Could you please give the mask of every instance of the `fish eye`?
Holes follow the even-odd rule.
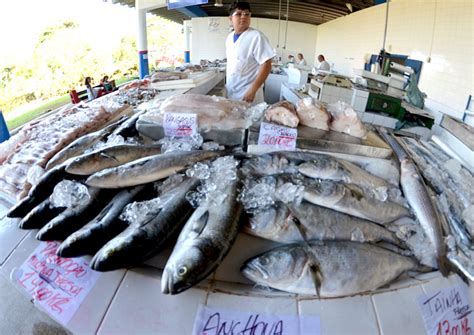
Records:
[[[180,267],[178,270],[178,275],[182,276],[186,274],[187,272],[187,268],[183,266],[184,267]]]
[[[269,263],[269,259],[267,257],[263,257],[261,260],[261,264],[263,265],[267,265]]]

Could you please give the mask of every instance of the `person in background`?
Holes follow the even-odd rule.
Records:
[[[227,96],[232,99],[245,101],[256,104],[264,101],[263,94],[263,85],[271,70],[272,64],[271,65],[272,58],[276,56],[275,52],[266,36],[259,31],[250,27],[251,19],[251,11],[249,2],[233,2],[229,8],[229,19],[232,24],[234,31],[229,34],[226,40],[226,55],[227,59],[226,82]]]
[[[112,92],[114,88],[113,87],[112,83],[108,81],[108,77],[109,78],[107,75],[102,78],[100,83],[103,87],[106,92]]]
[[[92,87],[91,85],[92,81],[91,76],[90,78],[89,76],[85,78],[85,84],[88,97],[88,101],[89,101],[93,100],[99,96],[99,93],[100,89]]]
[[[291,64],[289,63],[294,64],[295,62],[295,57],[293,55],[289,55],[288,58],[288,63]]]
[[[324,55],[320,54],[317,58],[319,63],[319,67],[317,68],[318,72],[319,70],[326,71],[330,71],[330,65],[325,59]]]
[[[302,53],[298,53],[297,56],[298,61],[297,64],[302,66],[306,66],[307,64],[306,60],[305,60],[303,55]]]

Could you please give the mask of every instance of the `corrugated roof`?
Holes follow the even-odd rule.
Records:
[[[315,0],[299,1],[289,0],[288,20],[291,21],[318,25],[351,13],[346,4],[350,4],[353,12],[355,12],[374,5],[374,0]],[[286,20],[287,4],[287,0],[248,0],[251,6],[252,12],[252,17],[276,19]],[[153,14],[181,24],[185,20],[189,20],[191,17],[177,10],[169,10],[165,7],[156,9],[149,11]],[[224,7],[218,7],[214,6],[216,0],[209,0],[210,3],[198,6],[210,17],[217,16],[228,16],[228,7],[234,0],[223,0]],[[112,3],[124,5],[131,7],[135,7],[135,0],[112,0]]]

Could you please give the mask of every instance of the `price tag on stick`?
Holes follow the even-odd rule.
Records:
[[[270,149],[279,150],[293,151],[296,149],[297,129],[277,125],[269,123],[262,122],[260,126],[258,145],[266,147]]]
[[[197,134],[197,115],[194,113],[164,113],[164,120],[163,124],[164,132],[165,136],[171,136],[178,137],[191,136]]]

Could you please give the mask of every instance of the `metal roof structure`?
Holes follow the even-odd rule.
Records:
[[[318,25],[357,11],[367,8],[384,1],[376,0],[307,0],[303,1],[293,0],[246,0],[250,3],[252,11],[252,17],[285,20],[287,11],[289,21]],[[234,0],[218,0],[216,1],[224,5],[220,7],[215,6],[216,0],[209,0],[208,4],[183,8],[184,9],[169,10],[165,7],[154,9],[149,12],[153,14],[173,21],[182,24],[184,20],[188,20],[194,17],[211,17],[228,16],[228,7]],[[112,3],[135,7],[135,0],[112,0]]]

